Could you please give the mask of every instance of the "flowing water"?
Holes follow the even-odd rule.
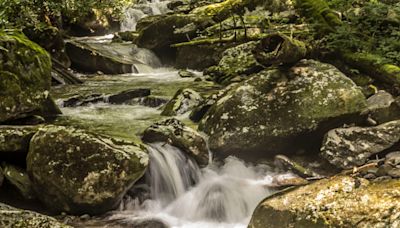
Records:
[[[172,227],[218,227],[222,228],[239,227],[246,227],[250,219],[251,214],[258,203],[272,192],[267,186],[271,184],[276,173],[272,172],[270,167],[263,165],[254,166],[246,164],[242,161],[234,157],[229,157],[220,164],[213,164],[201,169],[178,149],[167,144],[151,144],[150,149],[150,165],[145,178],[150,190],[150,198],[141,203],[136,199],[129,199],[124,202],[120,211],[115,212],[109,219],[114,220],[121,220],[125,223],[133,223],[138,220],[160,220]]]
[[[223,228],[246,227],[253,211],[259,202],[274,191],[269,188],[277,175],[268,165],[254,165],[248,164],[234,157],[229,157],[217,163],[210,163],[207,167],[199,168],[197,164],[178,149],[170,145],[157,143],[149,145],[150,164],[143,180],[135,185],[131,192],[139,192],[126,197],[119,210],[113,212],[107,217],[106,222],[121,221],[129,224],[139,220],[157,220],[171,227],[198,228],[218,227]],[[182,78],[178,76],[178,71],[174,69],[161,67],[158,59],[150,51],[137,48],[126,50],[123,45],[115,46],[110,42],[111,36],[104,37],[87,38],[89,44],[96,48],[102,48],[111,54],[124,58],[133,58],[142,64],[133,65],[139,73],[116,75],[80,75],[85,83],[81,85],[69,85],[53,88],[52,95],[56,98],[62,109],[63,115],[56,120],[55,124],[65,124],[93,130],[105,134],[129,140],[135,135],[140,136],[144,129],[156,121],[166,118],[159,115],[163,107],[147,107],[138,102],[117,105],[104,102],[75,107],[63,107],[63,102],[70,97],[78,95],[86,96],[92,94],[114,94],[128,89],[143,88],[151,89],[151,95],[159,98],[170,99],[179,88],[192,88],[204,95],[213,92],[220,87],[204,80],[200,82],[191,78]],[[168,1],[154,1],[137,5],[126,10],[126,18],[121,27],[122,30],[135,30],[137,21],[145,16],[160,14],[167,12],[166,5]],[[176,117],[189,125],[193,125],[185,115]],[[198,77],[202,77],[201,73],[196,73]]]

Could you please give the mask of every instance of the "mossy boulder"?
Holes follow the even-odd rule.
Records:
[[[47,126],[40,129],[32,138],[27,159],[27,169],[40,200],[51,209],[58,212],[63,211],[75,214],[81,214],[85,213],[94,214],[103,213],[116,207],[125,193],[144,173],[148,163],[148,155],[145,147],[132,143],[98,135],[70,127],[54,126]]]
[[[257,61],[253,53],[260,43],[256,41],[252,41],[247,43],[246,43],[230,48],[223,52],[222,57],[218,65],[208,68],[205,72],[205,74],[210,75],[216,82],[224,84],[229,84],[235,77],[240,76],[246,76],[261,71],[263,68]]]
[[[51,60],[48,53],[38,45],[32,42],[24,35],[20,32],[12,30],[0,31],[0,122],[2,122],[27,116],[31,112],[39,110],[48,96],[51,83]]]
[[[31,211],[19,209],[10,206],[2,203],[0,203],[0,227],[14,227],[45,228],[71,228],[70,226],[63,224],[59,222],[55,219],[49,216],[44,215]]]
[[[198,128],[210,136],[209,141],[210,149],[221,155],[237,154],[239,156],[247,156],[251,155],[265,156],[278,153],[290,153],[311,145],[318,145],[322,140],[323,135],[327,130],[358,117],[360,112],[366,107],[366,100],[360,89],[348,78],[333,66],[312,60],[302,60],[296,65],[288,69],[268,69],[260,72],[249,79],[235,86],[224,94],[209,110],[200,123]]]
[[[167,103],[161,115],[168,116],[182,115],[183,114],[190,111],[197,105],[201,102],[203,101],[203,99],[201,95],[195,91],[191,89],[181,89],[176,92],[176,93],[172,99]]]
[[[209,153],[206,140],[203,136],[193,129],[185,125],[180,121],[174,118],[172,118],[159,122],[155,123],[145,130],[142,139],[146,142],[152,143],[157,142],[163,142],[171,144],[171,145],[179,148],[185,152],[191,157],[195,159],[199,165],[204,166],[208,165],[209,159]]]
[[[321,155],[331,163],[341,168],[351,168],[355,166],[360,166],[366,163],[370,157],[386,150],[399,143],[400,137],[400,119],[373,127],[354,127],[333,129],[327,133],[321,148]]]
[[[317,181],[309,185],[293,189],[268,197],[260,203],[253,214],[248,228],[261,228],[268,227],[272,228],[289,227],[303,228],[318,227],[399,227],[400,204],[398,203],[400,182],[400,179],[395,179],[383,181],[370,182],[365,179],[346,176],[336,176],[334,177]]]

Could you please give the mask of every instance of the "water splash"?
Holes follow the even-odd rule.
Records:
[[[259,202],[272,192],[266,186],[272,183],[274,174],[269,167],[265,165],[251,166],[234,157],[225,158],[224,164],[212,164],[201,170],[177,148],[168,145],[158,144],[151,144],[150,153],[151,160],[146,180],[151,190],[151,198],[141,203],[138,199],[131,199],[126,201],[121,211],[115,213],[110,219],[122,220],[129,223],[145,218],[161,220],[173,227],[219,227],[223,228],[240,227],[246,227],[250,219],[251,214]]]
[[[136,31],[136,26],[139,20],[147,16],[157,15],[164,14],[170,11],[167,6],[167,4],[171,1],[154,0],[150,0],[152,1],[143,1],[126,8],[124,14],[124,18],[121,24],[121,26],[120,30],[123,31]]]

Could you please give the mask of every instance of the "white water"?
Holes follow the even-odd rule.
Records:
[[[272,192],[266,186],[272,183],[274,175],[266,165],[253,166],[247,165],[242,161],[234,157],[226,158],[223,165],[212,164],[200,170],[195,163],[190,160],[178,149],[167,144],[165,145],[159,143],[151,145],[150,152],[150,164],[146,179],[146,183],[150,186],[151,198],[141,203],[136,199],[127,200],[120,210],[109,218],[113,220],[122,220],[127,223],[145,219],[156,219],[161,220],[171,227],[194,228],[216,228],[246,227],[253,211],[258,203]]]
[[[164,14],[170,11],[167,6],[168,2],[170,1],[156,0],[150,0],[148,1],[143,1],[133,5],[125,9],[124,18],[124,19],[121,24],[121,31],[136,31],[136,26],[139,20],[147,16],[157,15]]]

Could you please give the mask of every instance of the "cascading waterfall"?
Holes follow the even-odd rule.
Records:
[[[121,31],[136,31],[136,26],[139,20],[147,16],[157,15],[164,14],[170,11],[167,6],[167,4],[171,1],[165,0],[150,0],[148,1],[144,0],[146,1],[141,1],[125,9],[124,18],[124,19],[121,24]]]
[[[131,199],[125,202],[125,206],[122,211],[116,213],[110,218],[127,222],[145,218],[162,220],[172,227],[245,227],[250,219],[251,214],[258,203],[272,192],[266,186],[271,183],[274,175],[266,165],[250,166],[235,157],[226,158],[223,165],[211,164],[207,167],[201,169],[179,149],[167,144],[158,143],[150,145],[150,165],[145,178],[150,190],[150,198],[141,203],[136,199]]]

